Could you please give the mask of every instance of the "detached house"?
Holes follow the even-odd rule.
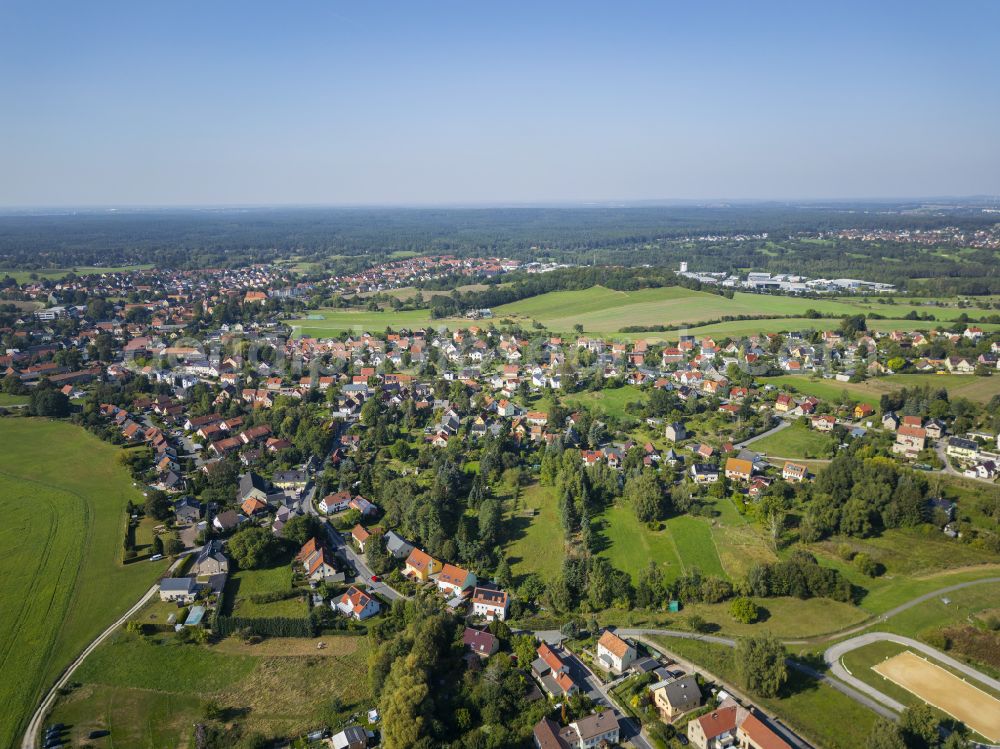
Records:
[[[605,668],[615,674],[621,674],[636,658],[636,650],[631,644],[619,637],[610,630],[605,630],[598,641],[597,646],[597,659]]]
[[[425,581],[429,579],[430,575],[435,574],[441,571],[442,567],[441,563],[422,550],[413,548],[406,560],[404,570],[404,574],[417,580],[421,581]]]
[[[749,460],[731,457],[727,459],[725,467],[725,474],[728,479],[733,479],[743,481],[749,481],[753,473],[753,463]]]
[[[476,587],[473,592],[472,599],[472,613],[476,616],[482,617],[490,621],[498,619],[502,621],[506,619],[509,603],[509,595],[504,591],[486,588]]]
[[[441,570],[437,580],[437,587],[444,592],[454,595],[460,595],[466,590],[475,586],[477,581],[475,574],[451,564],[445,564]]]
[[[351,617],[358,621],[366,619],[377,614],[380,609],[378,601],[367,593],[352,585],[344,594],[330,604],[333,608],[346,616]]]

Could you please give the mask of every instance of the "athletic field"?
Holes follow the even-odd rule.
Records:
[[[963,722],[970,728],[993,742],[1000,741],[1000,701],[943,668],[926,660],[910,651],[906,651],[872,667],[876,672],[915,695],[928,704]]]

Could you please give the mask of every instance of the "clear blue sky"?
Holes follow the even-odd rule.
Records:
[[[397,204],[669,199],[879,197],[1000,194],[1000,2],[612,2],[522,3],[315,1],[73,2],[7,0],[0,4],[0,205]]]

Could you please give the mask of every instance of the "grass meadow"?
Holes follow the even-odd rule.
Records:
[[[81,668],[75,680],[82,685],[58,702],[51,719],[71,725],[73,739],[84,739],[90,730],[110,730],[116,746],[156,749],[163,746],[192,746],[194,724],[202,720],[206,704],[211,701],[222,710],[227,722],[237,723],[248,733],[254,732],[269,736],[294,736],[323,724],[331,725],[338,715],[372,707],[367,677],[367,638],[346,636],[327,638],[325,650],[316,650],[316,640],[272,639],[250,647],[231,638],[213,646],[179,644],[169,635],[143,639],[121,633],[97,649]]]
[[[127,500],[142,499],[126,471],[117,463],[120,450],[69,424],[39,419],[0,419],[0,505],[5,521],[0,527],[0,653],[0,673],[19,677],[0,679],[0,746],[12,746],[47,687],[80,650],[144,593],[167,563],[138,562],[125,567],[120,561]]]

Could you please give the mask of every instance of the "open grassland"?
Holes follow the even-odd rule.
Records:
[[[80,266],[71,268],[36,270],[10,270],[0,269],[0,278],[10,276],[19,284],[24,284],[30,282],[33,276],[40,280],[60,280],[70,273],[74,273],[79,276],[92,274],[115,273],[122,273],[137,270],[144,270],[152,268],[152,263],[127,266],[109,266],[105,267],[95,266]]]
[[[730,498],[726,497],[714,501],[713,510],[718,514],[711,524],[712,536],[724,570],[729,577],[734,580],[742,579],[754,564],[774,562],[777,558],[773,548],[773,543],[761,526],[750,522],[737,511]]]
[[[263,569],[239,570],[227,579],[225,603],[227,615],[248,618],[284,617],[295,618],[308,617],[308,606],[303,597],[297,597],[263,603],[257,603],[250,599],[255,595],[291,591],[293,574],[290,564],[290,555],[272,567]]]
[[[771,457],[777,457],[803,459],[822,459],[829,458],[835,445],[832,435],[818,431],[802,424],[795,422],[790,426],[780,431],[751,442],[748,446],[752,450],[765,453]]]
[[[716,294],[677,287],[652,288],[621,292],[597,285],[589,289],[551,292],[496,307],[493,311],[493,321],[511,320],[524,325],[538,322],[553,331],[569,333],[580,324],[588,334],[613,334],[628,326],[689,325],[690,330],[661,333],[628,333],[620,337],[676,341],[680,334],[724,336],[743,336],[757,333],[812,329],[829,330],[840,326],[839,317],[873,312],[902,319],[911,306],[874,305],[868,300],[815,299],[737,292],[732,299]],[[379,312],[353,309],[324,309],[309,313],[312,319],[289,320],[297,335],[322,337],[342,332],[380,331],[387,327],[415,327],[448,328],[465,327],[473,323],[463,318],[431,319],[429,309]],[[869,320],[871,330],[922,329],[937,327],[940,323],[897,319]],[[759,319],[705,324],[726,316],[748,316]],[[956,318],[963,311],[957,308],[936,310]],[[809,318],[803,316],[810,310],[835,317]],[[400,289],[390,293],[408,299],[410,290]],[[426,299],[436,292],[424,292]],[[1000,327],[983,324],[986,329]],[[474,289],[474,284],[461,288]]]
[[[64,423],[37,419],[5,419],[0,421],[0,503],[5,522],[0,526],[0,666],[0,746],[11,746],[46,688],[83,647],[144,593],[167,563],[140,562],[124,567],[120,562],[127,500],[142,498],[117,460],[120,450],[102,442],[80,428]]]
[[[519,579],[529,573],[537,573],[545,582],[555,579],[560,573],[564,550],[562,541],[563,533],[554,488],[535,483],[523,489],[518,505],[510,510],[505,520],[505,550],[513,575]]]
[[[316,650],[316,640],[268,640],[254,647],[227,639],[215,646],[180,645],[170,636],[145,641],[123,634],[97,648],[75,677],[83,685],[59,701],[51,719],[72,725],[72,736],[78,740],[97,729],[111,730],[115,746],[143,747],[184,746],[192,745],[194,724],[202,720],[205,706],[211,700],[221,709],[226,721],[238,723],[246,733],[256,732],[268,736],[297,735],[319,725],[332,723],[337,717],[332,702],[339,698],[345,714],[372,707],[366,674],[367,640],[361,637],[329,637],[324,650]]]
[[[817,379],[804,375],[786,375],[758,378],[761,384],[771,384],[785,388],[793,387],[802,394],[813,395],[824,400],[839,401],[844,393],[851,399],[877,406],[882,395],[902,389],[928,385],[933,388],[946,388],[951,397],[963,397],[976,402],[985,403],[1000,393],[1000,376],[984,377],[947,374],[895,374],[869,379],[860,383],[839,382],[832,379]]]
[[[678,515],[666,521],[667,527],[672,536],[683,567],[687,572],[697,568],[703,575],[726,577],[708,520],[686,515]]]
[[[569,395],[564,398],[566,404],[575,408],[585,408],[606,416],[621,419],[627,418],[626,408],[629,404],[636,403],[643,404],[648,396],[645,392],[634,386],[627,385],[618,388],[595,391],[586,391]]]
[[[898,529],[886,531],[880,537],[863,539],[840,537],[809,546],[810,551],[814,552],[822,565],[836,568],[849,580],[866,591],[859,603],[859,607],[872,614],[879,614],[922,594],[957,583],[1000,574],[997,556],[946,537],[930,525],[912,529]],[[852,564],[838,557],[838,548],[844,544],[856,553],[866,553],[885,568],[885,574],[873,579],[861,574]]]
[[[780,698],[756,700],[759,704],[779,717],[794,730],[815,745],[833,749],[855,749],[865,744],[876,718],[874,713],[835,689],[791,669],[789,679]],[[737,676],[730,648],[697,640],[683,640],[679,638],[660,637],[654,638],[666,653],[675,653],[730,683],[737,684]]]
[[[636,519],[634,512],[630,506],[616,505],[608,508],[594,520],[594,527],[599,537],[600,554],[608,558],[612,565],[630,574],[635,582],[640,571],[646,568],[650,562],[656,563],[666,581],[676,579],[684,569],[670,530],[653,530]]]
[[[0,393],[0,407],[7,406],[21,406],[26,405],[29,401],[29,396],[25,395],[14,395],[6,393]]]

